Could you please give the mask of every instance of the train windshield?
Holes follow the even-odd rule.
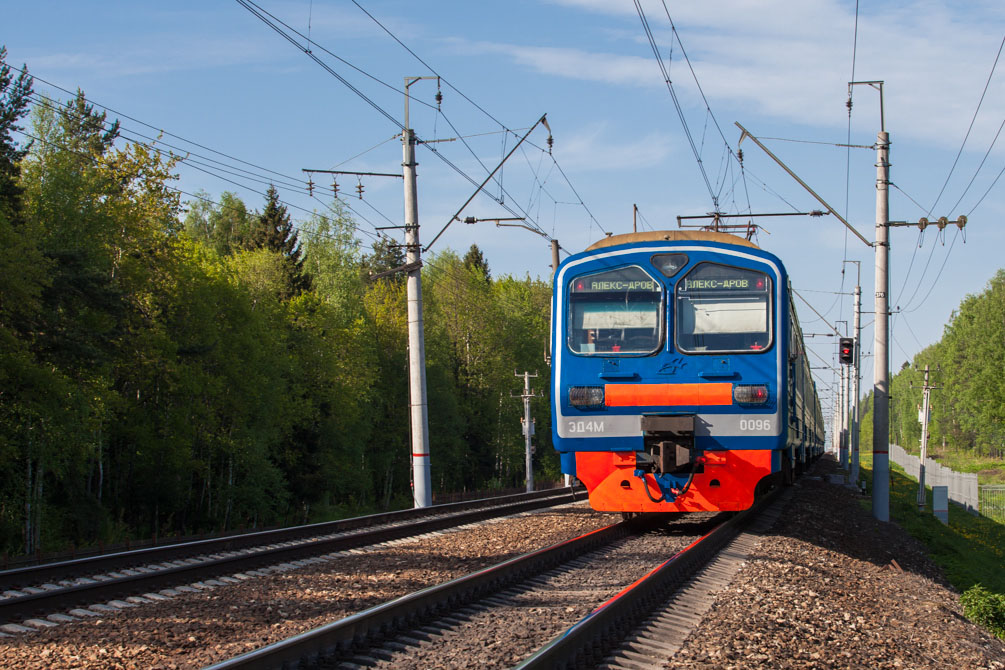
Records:
[[[685,352],[757,352],[769,348],[772,343],[771,333],[772,307],[770,277],[762,272],[711,263],[701,263],[686,274],[676,287],[676,341],[678,349]]]
[[[568,287],[570,310],[569,314],[568,345],[573,352],[584,354],[650,354],[660,347],[662,336],[663,293],[661,284],[639,267],[632,266],[573,278]]]

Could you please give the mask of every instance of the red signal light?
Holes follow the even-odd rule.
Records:
[[[839,359],[841,364],[849,365],[854,363],[854,348],[855,344],[853,338],[840,338],[839,345]]]

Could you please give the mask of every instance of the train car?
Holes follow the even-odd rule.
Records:
[[[784,266],[778,258],[745,239],[721,232],[663,231],[610,236],[565,260],[555,272],[552,326],[552,387],[553,439],[564,473],[577,477],[587,487],[593,509],[631,514],[650,512],[738,511],[751,507],[756,493],[775,483],[790,483],[805,464],[824,452],[824,424]]]

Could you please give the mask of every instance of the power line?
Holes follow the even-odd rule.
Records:
[[[48,140],[24,130],[16,130],[17,133],[31,140],[81,157],[98,166],[103,164],[97,157]],[[163,188],[170,191],[196,198],[200,200],[220,205],[205,196],[191,193],[182,189],[164,184]],[[315,215],[315,212],[289,202],[280,199],[276,201],[289,208],[301,211],[311,215]],[[213,174],[213,175],[237,186],[254,192],[264,196],[266,194],[245,185]],[[363,234],[376,238],[374,234],[360,228],[353,223],[353,228]],[[350,211],[354,211],[348,203],[342,202]],[[293,227],[299,231],[298,226]]]
[[[217,154],[226,156],[241,163],[255,167],[261,171],[284,177],[288,182],[278,181],[242,168],[226,169],[233,167],[221,161],[188,152],[186,156],[180,156],[167,152],[181,163],[210,176],[215,177],[235,186],[261,194],[257,189],[218,174],[218,171],[238,178],[249,179],[260,184],[278,185],[299,190],[307,187],[306,182],[240,159],[234,158],[200,144],[160,130],[164,134],[173,136]],[[161,152],[158,144],[184,151],[184,149],[120,126],[120,135],[123,139],[157,152]],[[81,115],[68,108],[56,104],[44,96],[33,94],[32,101],[58,113],[81,119]],[[321,186],[316,186],[319,190],[330,192],[334,198],[338,199],[360,218],[372,226],[376,227],[371,221],[340,199],[334,189]],[[199,156],[217,165],[210,165],[191,159],[191,155]],[[387,221],[391,220],[366,200],[367,205]],[[142,121],[123,114],[127,118],[148,127],[154,127]],[[90,104],[109,111],[115,111],[88,99]],[[113,126],[115,122],[103,121],[102,126],[107,130]],[[132,133],[148,141],[137,140],[128,133]],[[306,211],[310,211],[291,204],[290,206]],[[368,231],[360,231],[370,235]],[[322,201],[311,195],[312,198]]]
[[[1005,43],[1005,37],[1003,37],[983,90],[963,141],[937,197],[931,208],[927,209],[926,216],[930,215],[942,197],[961,156],[969,137],[996,69]],[[941,275],[960,231],[957,230],[934,282],[920,302],[914,308],[907,311],[913,312],[920,308],[931,294]],[[964,191],[953,207],[958,206],[969,190],[985,162],[1000,134],[1005,121],[1003,121],[988,150]],[[914,291],[908,300],[906,306],[910,306],[920,287],[934,254],[935,246],[934,243],[920,278],[916,282]],[[997,182],[1003,173],[999,173],[989,188],[974,207],[969,211],[968,216],[981,203]],[[907,284],[914,261],[914,256],[920,246],[916,245],[912,254],[912,259],[900,293],[902,293]]]
[[[848,112],[846,143],[846,181],[845,208],[844,217],[848,219],[850,203],[850,162],[851,140],[853,97],[853,85],[849,82],[848,91],[848,98],[846,104]],[[853,42],[851,72],[850,82],[856,81],[857,51],[857,40],[859,16],[859,0],[856,0],[853,36]],[[848,228],[844,232],[844,242],[841,271],[841,280],[839,291],[843,291],[845,276],[845,265],[848,258]],[[843,314],[844,300],[839,296],[841,307],[839,314]]]
[[[361,5],[356,0],[352,0],[354,4],[397,43],[445,84],[460,95],[464,99],[498,125],[506,132],[518,137],[517,131],[509,128],[504,124],[462,92],[449,81],[441,75],[431,66],[419,56],[393,33]]]
[[[325,63],[313,53],[311,49],[303,46],[288,33],[292,33],[303,38],[303,35],[250,0],[236,0],[255,16],[282,36],[298,49],[317,63],[386,118],[404,131],[403,124],[398,121],[385,110]],[[429,150],[452,169],[474,185],[479,185],[476,181],[433,146],[420,140],[420,144]],[[388,86],[376,78],[321,47],[322,50],[335,58],[383,85]],[[501,207],[515,216],[519,214],[502,200],[490,195]],[[541,228],[532,219],[527,212],[522,212],[526,220],[536,227]],[[443,116],[454,131],[460,136],[447,117]],[[474,156],[475,154],[466,141],[462,140]]]
[[[949,257],[956,240],[960,237],[960,231],[958,228],[953,238],[947,251],[946,256],[940,269],[936,277],[928,291],[914,309],[906,310],[908,313],[916,311],[925,303],[938,283]]]
[[[988,149],[963,192],[950,211],[955,211],[974,183],[978,175],[985,164],[1002,131],[1005,126],[1005,119],[999,127],[999,128]],[[971,211],[976,208],[976,205]],[[984,200],[982,196],[981,201]]]
[[[639,0],[633,0],[648,41],[656,59],[657,64],[670,94],[676,111],[684,129],[684,132],[716,211],[719,209],[718,198],[712,187],[699,152],[687,123],[684,113],[672,84],[669,74],[652,31]]]
[[[314,61],[394,125],[404,131],[403,124],[327,64],[315,55],[311,49],[301,45],[286,32],[280,28],[280,24],[291,32],[302,37],[304,36],[250,0],[235,0],[242,6],[298,49]],[[380,81],[371,76],[371,78]]]
[[[184,157],[167,152],[185,165],[231,184],[261,194],[257,189],[218,174],[217,170],[238,178],[249,179],[260,184],[279,185],[287,188],[307,190],[308,183],[300,178],[291,176],[233,156],[167,131],[90,99],[85,99],[89,104],[154,130],[163,135],[169,136],[241,164],[255,168],[259,173],[233,166],[213,158],[199,154],[123,126],[119,126],[120,136],[124,139],[157,152],[162,152],[158,145],[184,152]],[[80,119],[82,116],[71,109],[58,104],[41,94],[32,93],[32,101],[56,112]],[[317,185],[318,189],[331,194],[365,222],[376,228],[374,224],[340,198],[334,188]],[[53,83],[37,77],[32,77],[56,89],[72,95],[78,94]],[[367,205],[387,221],[392,221],[369,202],[365,201]],[[212,163],[212,165],[193,160],[190,156],[196,156]],[[281,177],[287,181],[279,181],[260,173],[264,173]],[[109,130],[114,122],[104,121],[101,125]],[[290,204],[292,207],[308,212],[309,210]],[[131,134],[144,139],[139,141]],[[311,194],[312,198],[322,202]]]
[[[971,121],[960,148],[943,185],[935,201],[932,206],[928,211],[926,215],[930,215],[937,205],[941,198],[948,184],[966,144],[982,104],[1001,55],[1003,47],[1005,47],[1005,38],[1004,36],[1000,46]]]
[[[274,174],[287,179],[298,180],[289,176],[233,156],[181,136],[170,132],[100,103],[87,97],[87,102],[119,117],[127,119],[169,137],[172,137],[183,142],[226,158],[262,171]],[[31,74],[31,78],[74,97],[77,93],[35,75]],[[18,67],[18,71],[28,71]],[[10,64],[0,60],[2,62],[13,68]],[[34,97],[41,94],[33,93]],[[138,135],[138,131],[131,131]]]
[[[974,206],[966,215],[970,216],[984,200],[994,187],[1005,172],[1005,167],[1004,167],[995,178],[991,184],[985,192]]]

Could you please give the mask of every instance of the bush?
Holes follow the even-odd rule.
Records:
[[[997,594],[989,591],[980,584],[976,584],[962,594],[960,601],[967,618],[982,626],[1001,639],[1005,639],[1005,595]]]

